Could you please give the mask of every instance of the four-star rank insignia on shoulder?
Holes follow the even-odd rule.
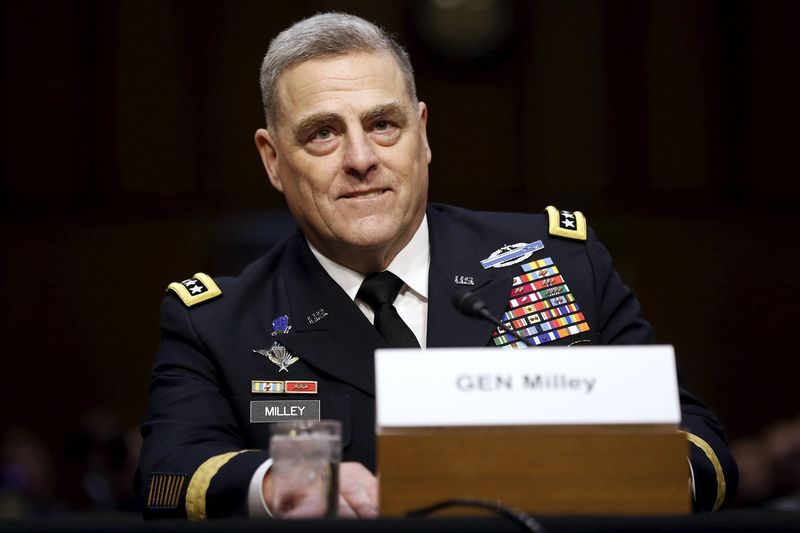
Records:
[[[587,229],[586,220],[583,214],[579,211],[573,211],[559,210],[553,206],[547,206],[545,210],[548,215],[549,223],[548,231],[551,236],[556,236],[569,239],[584,241],[587,239]]]
[[[167,289],[175,292],[187,307],[191,307],[202,302],[218,297],[223,293],[210,276],[203,273],[196,273],[193,277],[179,282],[170,283]]]

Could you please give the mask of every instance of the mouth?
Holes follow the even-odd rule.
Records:
[[[379,189],[372,189],[361,191],[355,191],[348,193],[342,195],[341,198],[346,199],[355,199],[359,200],[364,199],[364,200],[376,198],[382,195],[391,189],[385,188],[381,188]]]

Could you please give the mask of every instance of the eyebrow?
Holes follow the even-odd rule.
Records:
[[[375,121],[376,120],[386,118],[390,118],[398,122],[403,126],[408,122],[408,117],[405,108],[397,102],[389,102],[391,103],[381,104],[363,112],[360,116],[362,123]]]
[[[309,134],[323,124],[342,120],[341,119],[341,115],[334,113],[316,113],[305,117],[292,127],[292,132],[296,140],[300,144],[304,144],[306,141]]]
[[[300,120],[297,124],[292,127],[292,133],[298,143],[302,144],[306,142],[308,136],[315,130],[324,124],[335,122],[344,122],[343,116],[337,113],[322,112],[312,114]],[[404,107],[397,102],[388,102],[390,103],[380,104],[361,113],[359,117],[362,123],[370,122],[384,118],[390,118],[398,122],[399,126],[404,126],[408,121],[408,115]]]

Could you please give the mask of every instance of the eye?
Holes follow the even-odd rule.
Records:
[[[398,142],[401,133],[401,129],[396,122],[390,119],[377,119],[371,124],[370,135],[374,142],[381,146],[391,146]]]
[[[371,133],[378,143],[386,145],[387,144],[391,144],[396,141],[400,133],[400,129],[395,121],[387,119],[379,119],[372,123],[371,128]]]
[[[335,125],[318,125],[316,127],[309,128],[308,132],[301,136],[297,135],[299,140],[305,138],[305,141],[300,141],[303,145],[305,150],[310,154],[319,156],[328,154],[335,150],[339,143],[341,132]]]
[[[327,140],[333,136],[333,131],[329,128],[321,128],[312,136],[312,140]]]

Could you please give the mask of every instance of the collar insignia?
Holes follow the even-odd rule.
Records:
[[[288,333],[292,326],[289,323],[289,319],[287,315],[283,315],[272,320],[272,325],[273,331],[271,335],[275,336],[279,333]]]
[[[314,312],[310,315],[306,317],[309,324],[315,324],[321,320],[329,314],[322,308],[321,308]]]

